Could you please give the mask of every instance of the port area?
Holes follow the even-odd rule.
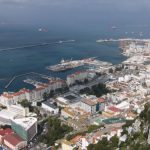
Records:
[[[14,81],[18,78],[28,75],[36,75],[44,79],[45,79],[49,80],[51,77],[46,75],[34,72],[30,72],[22,74],[15,76],[13,76],[5,86],[5,89],[9,88],[11,85],[11,83],[12,85]],[[26,83],[31,84],[32,82],[32,86],[33,84],[36,88],[41,82],[38,82],[34,80],[28,79],[27,79],[23,81]]]
[[[60,72],[76,68],[82,66],[86,65],[93,62],[95,59],[95,57],[93,57],[89,58],[80,60],[62,60],[59,64],[46,67],[46,69],[56,72]]]
[[[99,43],[110,42],[124,42],[122,41],[131,42],[149,42],[149,39],[139,39],[127,38],[117,39],[113,39],[109,38],[111,39],[100,39],[95,42]]]

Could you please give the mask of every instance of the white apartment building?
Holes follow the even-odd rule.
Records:
[[[41,107],[46,111],[51,113],[54,114],[58,114],[59,112],[59,108],[53,104],[49,103],[51,102],[45,101],[47,102],[43,102]]]
[[[86,71],[79,71],[75,73],[68,76],[67,77],[67,85],[69,86],[73,84],[77,81],[83,81],[88,78],[88,74],[90,74]]]
[[[21,91],[15,92],[4,92],[0,97],[0,103],[5,106],[8,106],[16,104],[21,101],[25,99],[26,99],[31,102],[32,102],[42,101],[43,99],[43,95],[45,92],[48,93],[53,90],[55,90],[61,88],[65,86],[65,82],[63,80],[59,79],[54,79],[56,80],[50,80],[48,84],[43,84],[37,85],[39,86],[35,89],[31,91],[32,90],[24,89],[19,90]]]
[[[99,103],[97,101],[89,99],[86,99],[82,100],[80,104],[80,108],[86,111],[87,112],[91,112],[89,113],[94,114],[98,112],[99,110]]]

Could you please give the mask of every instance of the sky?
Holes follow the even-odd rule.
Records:
[[[141,24],[146,24],[150,23],[149,15],[150,13],[150,0],[0,0],[0,23],[21,24],[32,24],[30,25],[38,24],[47,25],[45,24],[68,26],[74,25],[78,26],[79,24],[84,26],[90,24],[98,24],[96,25],[105,24]]]

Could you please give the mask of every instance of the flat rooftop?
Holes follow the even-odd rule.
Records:
[[[12,121],[15,123],[20,125],[21,126],[26,130],[28,130],[31,126],[37,122],[37,119],[34,117],[28,117],[24,118],[14,119]]]
[[[42,103],[54,109],[57,109],[58,107],[52,103],[48,102],[50,101],[46,101]]]
[[[75,103],[81,101],[82,98],[80,96],[70,92],[67,93],[61,96],[61,99],[62,97],[65,101],[66,102],[71,103]]]
[[[6,109],[0,111],[0,117],[7,119],[11,119],[10,120],[16,117],[18,114],[10,111],[8,110],[4,110]]]
[[[65,98],[71,100],[73,100],[77,98],[78,97],[76,97],[72,95],[68,95],[63,98]]]

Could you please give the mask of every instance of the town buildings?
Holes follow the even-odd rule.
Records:
[[[27,147],[27,142],[28,141],[24,140],[16,134],[15,134],[13,130],[9,128],[3,129],[1,127],[0,132],[0,142],[1,146],[5,149],[14,150],[19,150],[23,149]]]
[[[47,112],[54,114],[58,114],[59,112],[59,106],[58,108],[55,104],[48,101],[44,102],[42,102],[42,106],[41,107]]]
[[[24,118],[16,118],[12,120],[11,125],[12,129],[22,138],[25,140],[29,141],[32,140],[37,133],[37,119],[33,117],[28,117]]]

